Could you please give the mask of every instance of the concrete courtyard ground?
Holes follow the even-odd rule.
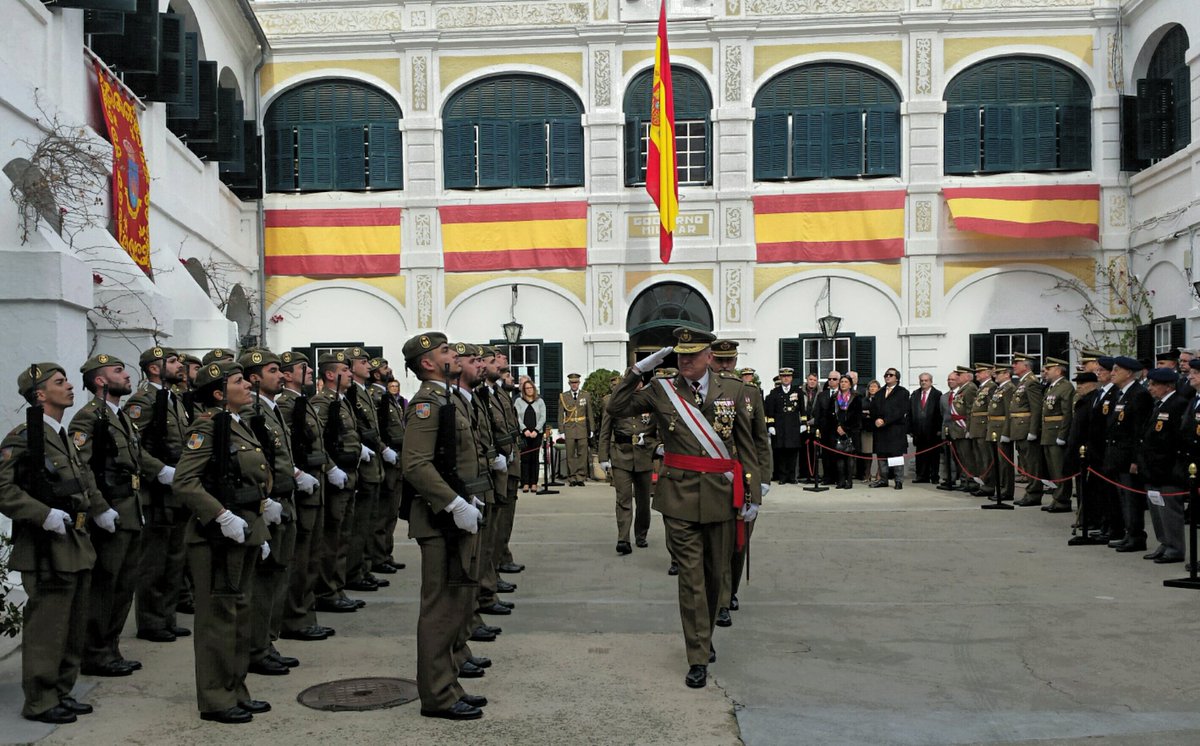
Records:
[[[1052,515],[1030,508],[1009,512],[980,511],[978,500],[916,484],[895,490],[804,492],[797,486],[776,487],[769,495],[753,539],[750,578],[731,629],[718,629],[708,689],[689,690],[674,587],[657,514],[651,530],[651,548],[616,556],[611,488],[591,483],[553,496],[521,496],[513,551],[529,569],[509,578],[519,585],[514,615],[489,619],[505,629],[498,641],[474,646],[496,662],[485,678],[465,683],[491,700],[483,720],[458,725],[419,717],[417,704],[364,713],[322,713],[298,705],[295,695],[312,684],[355,676],[414,676],[418,554],[415,545],[403,541],[396,555],[409,566],[355,615],[321,615],[338,636],[318,643],[282,642],[279,649],[303,660],[287,677],[250,676],[251,692],[275,707],[246,726],[202,724],[195,711],[191,639],[164,645],[128,640],[125,654],[143,661],[145,669],[125,679],[81,679],[82,699],[96,705],[95,714],[56,729],[20,720],[19,651],[0,660],[0,743],[83,744],[317,743],[398,744],[958,744],[979,743],[1200,744],[1200,646],[1197,641],[1200,593],[1162,587],[1162,579],[1183,575],[1181,564],[1162,566],[1100,547],[1067,548],[1071,515]]]

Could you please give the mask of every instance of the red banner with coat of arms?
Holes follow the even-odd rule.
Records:
[[[149,175],[144,153],[137,113],[137,103],[108,71],[97,63],[96,68],[103,112],[113,150],[113,216],[118,241],[138,266],[149,276],[153,277],[150,259],[149,228]]]

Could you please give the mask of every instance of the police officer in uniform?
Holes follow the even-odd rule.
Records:
[[[653,418],[648,412],[635,416],[617,418],[606,411],[611,394],[603,399],[599,443],[600,467],[611,474],[616,495],[617,553],[623,555],[631,554],[630,533],[632,528],[634,539],[639,548],[648,547],[647,537],[650,524],[650,505],[654,451],[658,444]],[[615,375],[610,383],[614,388],[622,378]]]
[[[1066,470],[1068,440],[1074,411],[1075,391],[1067,377],[1069,362],[1061,358],[1046,357],[1046,370],[1047,382],[1042,402],[1041,415],[1041,431],[1039,435],[1048,477],[1055,482],[1051,503],[1042,509],[1051,513],[1071,512],[1071,480],[1064,480],[1071,473]]]
[[[565,439],[566,459],[566,468],[569,486],[582,486],[587,475],[588,455],[588,440],[594,436],[594,416],[591,411],[589,393],[580,390],[581,375],[572,372],[568,377],[568,391],[562,392],[559,398],[559,429]]]
[[[995,495],[996,457],[995,445],[988,436],[988,415],[992,394],[996,386],[992,363],[976,362],[975,367],[976,396],[971,404],[969,419],[969,438],[972,445],[975,489],[970,492],[973,496],[990,497]]]
[[[365,605],[364,601],[348,598],[345,593],[347,573],[347,555],[353,519],[353,502],[358,476],[358,468],[364,447],[360,441],[355,416],[345,393],[353,384],[345,352],[323,353],[318,360],[318,372],[324,387],[311,401],[321,425],[327,453],[334,466],[326,471],[325,513],[319,543],[320,569],[314,591],[317,610],[338,613],[353,612]]]
[[[1019,352],[1012,356],[1013,366],[1013,391],[1009,411],[1008,434],[1015,448],[1021,469],[1030,475],[1023,499],[1014,503],[1019,506],[1035,506],[1041,504],[1044,486],[1041,480],[1047,476],[1040,445],[1042,406],[1044,394],[1042,381],[1032,372],[1037,369],[1037,359]]]
[[[462,635],[475,607],[478,584],[478,538],[481,500],[470,493],[488,480],[486,464],[482,464],[472,422],[472,405],[452,385],[462,372],[458,357],[442,333],[431,332],[410,338],[402,348],[406,366],[422,383],[409,403],[401,462],[407,490],[401,506],[409,525],[409,537],[417,541],[421,554],[421,596],[417,635],[417,679],[422,715],[456,720],[480,718],[487,698],[467,694],[458,681],[460,661],[465,643]],[[446,407],[453,407],[453,412],[443,416]]]
[[[75,722],[78,715],[92,713],[92,706],[77,702],[70,694],[79,673],[84,641],[90,573],[96,557],[89,535],[88,517],[111,524],[116,516],[93,488],[85,466],[62,424],[62,416],[74,403],[74,392],[62,366],[44,361],[20,372],[17,382],[18,392],[33,407],[43,408],[41,428],[31,432],[24,423],[9,433],[0,444],[0,512],[12,520],[12,546],[8,569],[20,571],[27,598],[23,606],[22,685],[25,701],[21,712],[26,719],[55,724]],[[31,463],[31,438],[42,439],[43,456],[38,464]]]
[[[80,368],[85,387],[94,397],[72,418],[69,433],[83,463],[87,465],[95,487],[109,509],[95,520],[102,531],[92,532],[91,538],[97,557],[92,572],[82,670],[83,674],[110,677],[127,675],[141,668],[141,662],[124,659],[119,647],[119,639],[132,607],[143,519],[140,501],[140,443],[132,424],[120,408],[120,399],[132,391],[129,374],[119,357],[97,353]]]
[[[371,373],[370,356],[362,347],[351,347],[344,350],[354,383],[347,389],[347,397],[353,412],[361,445],[361,458],[358,471],[358,482],[348,521],[352,524],[347,555],[347,590],[374,592],[391,584],[389,580],[375,577],[371,572],[372,563],[368,547],[373,539],[384,477],[383,464],[398,464],[398,453],[383,443],[376,409],[366,388]]]
[[[994,489],[998,500],[1012,500],[1015,492],[1012,437],[1009,433],[1009,422],[1008,413],[1015,388],[1012,382],[1010,367],[997,364],[993,367],[996,385],[990,396],[988,412],[988,439],[995,449],[995,461],[988,484]]]

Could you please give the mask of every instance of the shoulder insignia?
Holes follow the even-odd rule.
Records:
[[[140,418],[142,411],[141,405],[135,404],[131,404],[128,408],[128,414],[131,418],[136,419]]]
[[[12,447],[7,447],[0,449],[0,460],[11,460],[12,456]]]
[[[204,434],[197,432],[192,432],[189,437],[186,444],[190,450],[198,450],[204,443],[206,438]]]
[[[76,431],[73,435],[72,439],[76,448],[82,448],[88,440],[88,434],[81,431]]]
[[[413,404],[414,408],[414,413],[417,418],[422,419],[428,419],[431,413],[431,408],[429,403],[423,402]]]

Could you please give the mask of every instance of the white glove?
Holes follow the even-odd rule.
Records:
[[[236,543],[241,544],[245,542],[248,523],[228,509],[219,514],[216,518],[223,535]]]
[[[802,434],[807,432],[808,430],[808,426],[806,425],[801,425],[798,432]]]
[[[776,428],[773,426],[768,427],[769,436],[775,436],[776,434]]]
[[[748,502],[743,504],[740,514],[745,522],[752,522],[756,519],[758,511],[758,505]]]
[[[652,371],[673,352],[671,345],[660,349],[642,360],[635,363],[632,367],[639,372],[644,373]]]
[[[1060,446],[1065,446],[1068,444],[1067,443],[1064,439],[1060,438],[1056,438],[1056,445]]]
[[[645,433],[639,433],[637,438],[636,445],[645,445]]]
[[[659,456],[665,456],[665,450],[664,445],[660,443],[655,450],[655,454]]]
[[[505,462],[505,467],[506,469],[510,468],[513,462],[513,457],[509,455],[505,454],[504,456]]]
[[[1037,435],[1033,433],[1029,433],[1027,436],[1027,441],[1036,441],[1038,437]]]
[[[385,447],[382,453],[382,457],[387,464],[391,465],[395,465],[398,459],[398,455],[391,447]]]
[[[493,471],[501,471],[507,469],[507,463],[505,457],[502,455],[498,455],[492,460],[491,467]]]
[[[312,495],[319,485],[318,479],[307,473],[302,471],[297,474],[295,478],[297,485],[297,490]]]
[[[594,432],[589,430],[588,437],[590,439],[594,438]]]
[[[761,492],[761,496],[764,497],[767,495],[770,489],[770,483],[760,483]]]
[[[262,514],[265,521],[268,525],[280,524],[282,517],[282,504],[270,498],[266,498]]]
[[[328,482],[336,488],[341,489],[346,486],[348,479],[348,474],[339,467],[335,466],[326,472],[326,478]]]
[[[118,514],[114,509],[111,508],[94,517],[94,522],[102,529],[110,533],[115,533]]]
[[[70,519],[70,515],[64,511],[57,509],[51,508],[42,525],[42,529],[62,535],[66,535],[66,526]]]
[[[480,509],[484,509],[485,503],[475,496],[471,496],[471,503],[475,508]]]
[[[174,479],[176,470],[175,467],[164,465],[156,477],[158,482],[163,485],[171,485]]]
[[[611,461],[604,461],[599,464],[601,469],[607,473],[611,470]]]
[[[478,533],[478,523],[481,515],[478,509],[461,497],[457,497],[444,509],[448,512],[452,513],[455,524],[458,528],[472,534]]]
[[[360,454],[360,461],[369,463],[374,455],[374,452],[366,446],[362,444]]]
[[[269,556],[271,552],[269,542],[264,541],[264,542],[261,546],[261,560],[266,560]]]
[[[1000,438],[1000,442],[1003,443],[1009,443],[1011,442],[1011,438],[1009,436],[1003,435]]]
[[[983,486],[984,482],[982,478],[977,476],[976,477],[972,477],[973,481],[975,481],[979,486]]]

